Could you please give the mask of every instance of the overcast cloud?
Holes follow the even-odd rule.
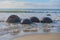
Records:
[[[32,2],[29,2],[26,0],[26,2],[24,2],[24,0],[23,1],[21,0],[21,1],[20,0],[0,0],[0,8],[60,8],[60,3],[59,2],[60,2],[60,0],[50,0],[48,1],[47,0],[44,2],[44,0],[40,2],[37,1],[37,2],[34,2],[32,1]],[[47,2],[46,1],[47,1]]]

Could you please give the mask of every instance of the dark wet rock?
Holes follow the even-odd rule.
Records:
[[[28,19],[23,19],[25,20],[22,20],[21,24],[32,24],[32,21]]]
[[[47,14],[47,16],[51,16],[51,14]]]
[[[40,22],[43,23],[52,23],[53,22],[51,18],[47,17],[43,18],[44,19]]]
[[[12,15],[8,17],[7,22],[10,23],[20,23],[21,19],[16,15]]]
[[[34,22],[39,23],[41,21],[36,17],[32,17],[30,18],[32,22]]]

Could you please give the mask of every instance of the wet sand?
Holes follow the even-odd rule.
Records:
[[[28,35],[21,37],[13,39],[15,40],[60,40],[60,33],[51,33],[47,34],[34,34]]]

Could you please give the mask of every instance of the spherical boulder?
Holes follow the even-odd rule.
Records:
[[[30,18],[32,22],[39,23],[41,21],[36,17],[32,17]]]
[[[22,20],[21,24],[32,24],[32,21],[28,19],[23,19],[25,20]]]
[[[7,22],[10,23],[20,23],[21,21],[21,19],[16,15],[12,15],[8,17]]]
[[[47,14],[47,16],[51,16],[51,14]]]
[[[47,17],[44,17],[42,21],[40,22],[43,23],[52,23],[53,22],[51,18]]]

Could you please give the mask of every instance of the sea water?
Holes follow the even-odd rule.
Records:
[[[51,23],[51,24],[49,24],[50,26],[55,26],[50,28],[50,31],[49,32],[46,32],[43,30],[43,25],[46,25],[42,23],[36,23],[36,25],[33,26],[37,26],[38,29],[37,29],[38,31],[35,32],[32,32],[30,31],[30,32],[23,32],[23,28],[21,28],[23,25],[20,24],[18,25],[17,23],[15,26],[13,23],[12,25],[7,25],[7,23],[4,23],[4,22],[0,22],[0,28],[2,28],[2,30],[0,29],[0,40],[11,40],[18,37],[25,36],[25,35],[29,35],[29,34],[47,34],[47,33],[60,33],[60,25],[59,25],[60,23],[57,22],[56,23]],[[19,28],[20,29],[20,32],[18,32],[16,35],[15,33],[12,32],[11,29],[8,31],[8,30],[3,30],[7,28],[7,29],[14,26],[15,27],[16,26],[16,27],[21,27]],[[60,21],[59,21],[60,22]],[[24,26],[25,27],[25,26]],[[16,30],[16,29],[15,29]],[[9,32],[10,31],[10,32]]]
[[[57,20],[53,22],[55,23],[51,23],[51,25],[57,26],[56,25],[60,26],[60,20],[59,22],[60,17],[59,19],[60,15],[59,13],[0,13],[0,20],[6,21],[9,16],[12,15],[17,15],[22,19],[29,18],[34,16],[39,18],[39,20],[43,19],[45,17],[49,17],[53,20]],[[6,27],[7,24],[2,22],[0,22],[0,27]],[[47,16],[47,14],[51,14],[51,16]],[[44,24],[40,24],[38,25],[42,25]]]
[[[9,16],[12,15],[17,15],[21,18],[24,19],[25,18],[29,18],[34,16],[39,18],[40,20],[45,17],[49,17],[54,20],[60,20],[60,13],[0,13],[0,20],[2,20],[6,21]],[[52,16],[47,16],[47,14],[50,14]]]
[[[21,19],[29,18],[34,16],[39,18],[39,20],[42,20],[44,17],[50,17],[54,22],[48,25],[55,26],[50,28],[50,32],[45,32],[43,31],[43,26],[44,24],[43,23],[37,23],[37,25],[34,25],[34,26],[37,26],[38,30],[37,32],[24,32],[22,31],[18,34],[17,35],[11,35],[11,33],[7,31],[2,30],[11,27],[11,25],[8,25],[8,23],[5,22],[0,22],[0,40],[5,40],[6,39],[6,40],[11,40],[12,38],[16,38],[18,36],[28,35],[28,34],[35,34],[35,33],[41,34],[42,33],[43,34],[43,33],[60,33],[60,21],[59,21],[60,20],[60,14],[59,13],[0,13],[0,21],[2,20],[2,21],[6,21],[7,19],[10,15],[18,15]],[[51,14],[51,16],[47,16],[47,14]],[[22,27],[22,25],[19,26],[19,27]],[[16,24],[17,26],[18,24]],[[12,25],[13,27],[14,25]],[[23,28],[21,30],[23,30]],[[18,26],[17,27],[18,27]],[[40,28],[40,29],[39,29]]]

